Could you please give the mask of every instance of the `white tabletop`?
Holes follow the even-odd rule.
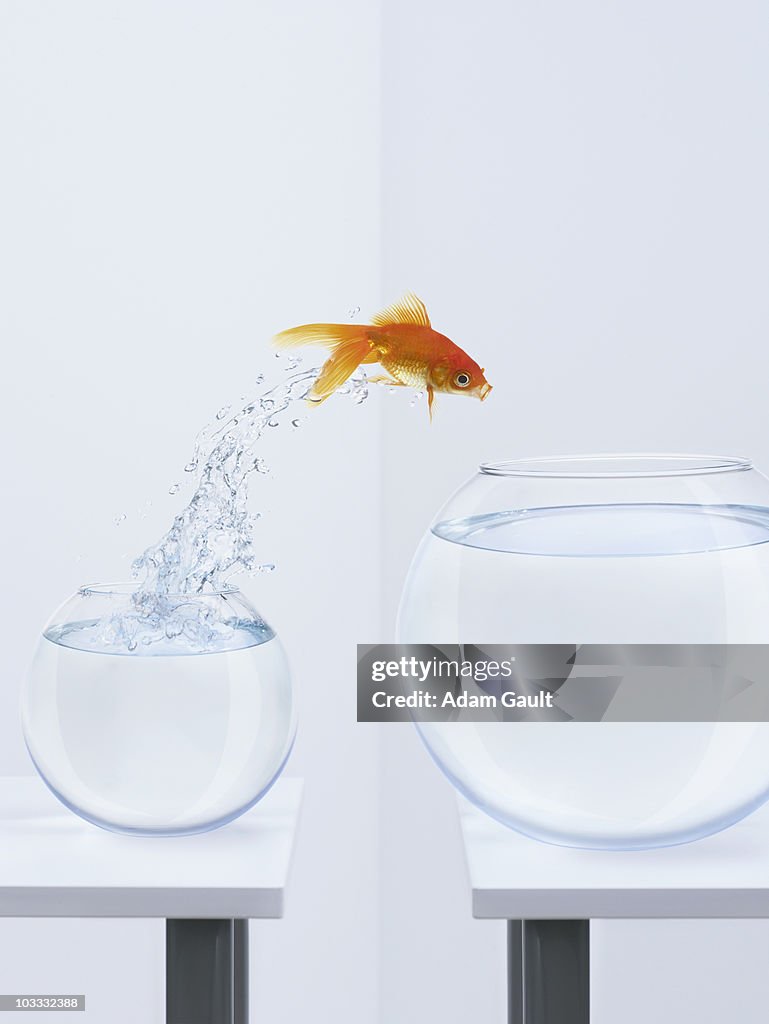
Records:
[[[697,842],[661,849],[633,852],[575,850],[541,843],[523,836],[494,821],[460,798],[459,811],[472,892],[472,912],[477,918],[538,919],[641,918],[769,918],[769,804],[727,830]]]
[[[218,831],[186,837],[142,838],[114,834],[88,824],[62,806],[37,777],[0,778],[0,917],[136,917],[277,918],[283,915],[284,896],[301,799],[302,780],[281,778],[252,810]]]

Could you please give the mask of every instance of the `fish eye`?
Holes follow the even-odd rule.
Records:
[[[466,371],[461,371],[456,374],[454,378],[454,382],[457,387],[463,388],[467,387],[470,383],[471,379],[470,375]]]

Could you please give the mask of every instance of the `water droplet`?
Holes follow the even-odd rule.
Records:
[[[348,311],[348,315],[351,319],[357,316],[361,312],[361,308],[359,305],[352,308]]]
[[[250,513],[245,500],[246,482],[253,471],[273,478],[274,471],[259,454],[266,430],[282,424],[288,430],[306,424],[304,401],[320,371],[306,368],[285,377],[281,383],[266,385],[258,390],[248,385],[240,401],[224,408],[197,434],[185,472],[194,477],[183,476],[169,488],[170,495],[185,491],[185,497],[167,532],[134,561],[124,555],[140,585],[133,603],[119,622],[105,625],[105,637],[111,629],[109,642],[134,651],[148,636],[153,642],[177,635],[196,650],[207,650],[220,639],[222,624],[211,620],[207,611],[190,618],[168,595],[194,593],[216,586],[238,572],[272,573],[277,566],[271,562],[260,564],[252,549],[260,512]],[[367,396],[365,374],[353,375],[346,387],[350,401],[360,402]],[[280,370],[299,365],[290,353],[281,363]],[[264,374],[258,375],[257,384],[264,382]],[[116,522],[127,518],[123,513]]]
[[[119,526],[126,520],[127,516],[125,513],[120,513],[114,517],[113,521],[115,526]]]
[[[264,382],[265,378],[264,374],[259,373],[256,377],[254,381],[255,385],[258,386],[260,385]]]

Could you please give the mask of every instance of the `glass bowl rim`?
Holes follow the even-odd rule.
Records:
[[[128,596],[138,591],[141,585],[139,580],[106,583],[90,583],[78,587],[77,594],[86,597],[96,596],[107,597],[119,597]],[[189,601],[220,597],[228,597],[240,593],[239,588],[233,585],[226,584],[221,587],[198,592],[178,593],[163,593],[158,596],[181,601]]]
[[[479,470],[481,474],[502,477],[529,477],[563,479],[608,479],[691,476],[749,470],[754,466],[749,458],[734,456],[713,456],[694,454],[660,453],[601,453],[594,454],[531,457],[514,460],[480,463]]]

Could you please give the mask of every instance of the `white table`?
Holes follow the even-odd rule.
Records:
[[[63,807],[36,777],[0,778],[0,917],[160,917],[166,919],[167,1024],[248,1024],[248,918],[281,918],[301,799],[302,780],[282,778],[252,810],[226,827],[210,833],[186,837],[146,838],[120,836],[89,825]]]
[[[697,842],[663,849],[634,852],[585,851],[552,846],[527,838],[499,824],[460,798],[459,811],[471,888],[474,917],[508,920],[509,1024],[589,1024],[589,923],[591,918],[769,918],[769,804],[731,828]]]

